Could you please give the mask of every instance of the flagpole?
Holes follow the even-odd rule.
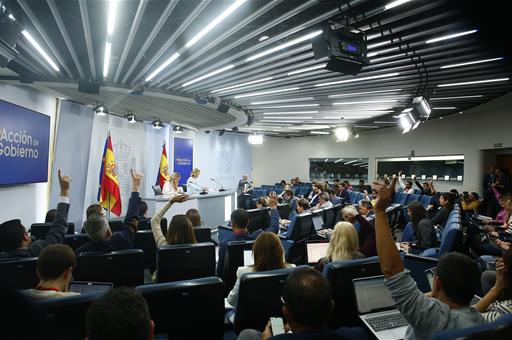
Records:
[[[111,209],[110,202],[110,193],[107,193],[108,197],[108,220],[110,220],[110,213]]]

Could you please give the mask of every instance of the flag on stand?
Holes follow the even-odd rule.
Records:
[[[115,157],[113,152],[111,136],[109,132],[105,143],[101,166],[100,174],[99,178],[100,182],[98,194],[98,203],[104,208],[119,216],[121,215],[122,205],[116,166]]]
[[[155,185],[159,185],[162,190],[165,183],[165,181],[169,181],[168,166],[168,160],[165,145],[165,143],[162,148],[162,153],[158,172]]]

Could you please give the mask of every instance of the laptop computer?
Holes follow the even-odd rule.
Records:
[[[106,282],[96,282],[74,281],[70,281],[68,288],[68,291],[82,294],[99,293],[105,293],[111,290],[114,284]]]
[[[315,215],[312,217],[315,230],[317,232],[322,229],[323,229],[324,225],[324,223],[323,219],[321,215]]]
[[[326,256],[327,251],[329,246],[329,242],[306,242],[306,256],[308,264],[312,265],[317,263],[322,257]]]
[[[394,302],[389,291],[384,282],[384,276],[369,277],[356,279],[353,280],[354,290],[359,317],[375,336],[378,339],[403,339],[405,335],[408,323],[398,310],[394,307]]]
[[[155,196],[163,195],[162,194],[162,187],[161,189],[160,185],[154,185],[152,186]]]
[[[425,270],[425,273],[430,286],[431,290],[433,289],[433,285],[436,267],[435,267]],[[472,300],[471,299],[470,305],[473,305],[479,302],[482,298],[476,295],[475,294]]]

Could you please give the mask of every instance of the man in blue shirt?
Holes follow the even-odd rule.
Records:
[[[226,249],[229,242],[234,241],[240,241],[251,240],[253,239],[247,228],[249,221],[249,216],[246,210],[242,209],[235,209],[231,214],[230,218],[233,234],[224,240],[220,242],[219,249],[219,253],[217,267],[217,276],[222,277],[224,273],[224,262]]]
[[[132,191],[126,216],[123,222],[123,230],[112,233],[110,227],[106,218],[99,214],[94,214],[89,217],[85,223],[84,227],[91,241],[78,248],[76,251],[77,254],[84,252],[113,251],[131,249],[133,248],[135,233],[137,232],[139,220],[139,204],[140,200],[139,192],[143,174],[132,170]]]

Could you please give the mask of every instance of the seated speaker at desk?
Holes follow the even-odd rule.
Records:
[[[197,179],[198,178],[200,174],[200,170],[196,168],[194,168],[191,173],[189,178],[188,179],[186,184],[187,186],[187,192],[190,194],[198,194],[207,193],[207,192],[206,188],[198,184]]]

